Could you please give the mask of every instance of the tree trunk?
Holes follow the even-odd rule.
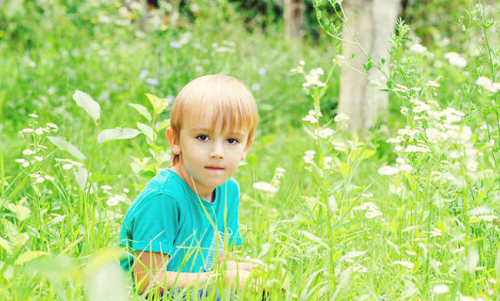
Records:
[[[386,59],[383,69],[388,73],[388,51],[390,47],[390,34],[395,30],[395,24],[400,8],[400,0],[351,0],[343,2],[348,24],[344,24],[342,34],[344,39],[350,42],[343,45],[343,55],[349,63],[342,66],[341,72],[339,106],[338,111],[346,114],[350,117],[348,129],[352,132],[359,130],[365,131],[377,123],[378,119],[387,113],[388,101],[388,93],[380,91],[385,85],[386,80],[383,79],[382,74],[376,67],[382,58]],[[364,50],[372,59],[374,66],[366,75],[363,67],[368,61],[358,45],[353,45],[355,41],[359,42]]]
[[[285,40],[295,40],[300,38],[300,34],[302,27],[302,0],[284,0],[284,10],[285,32]]]

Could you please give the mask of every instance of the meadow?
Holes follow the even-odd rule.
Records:
[[[283,41],[283,22],[256,18],[251,27],[232,1],[188,1],[189,12],[177,1],[168,2],[167,12],[151,11],[146,18],[139,2],[126,9],[120,1],[98,0],[91,1],[65,0],[10,1],[0,3],[0,300],[146,300],[132,291],[130,282],[117,265],[121,250],[117,247],[121,222],[130,204],[153,175],[169,165],[170,155],[165,133],[171,101],[189,80],[205,74],[226,74],[236,76],[252,90],[258,104],[260,120],[255,142],[245,161],[234,176],[241,186],[240,219],[243,245],[232,250],[236,260],[257,262],[250,286],[238,294],[240,300],[261,300],[264,287],[268,300],[500,300],[500,230],[497,223],[500,209],[500,124],[499,23],[500,3],[485,4],[481,1],[425,1],[420,5],[413,3],[391,37],[390,71],[385,80],[391,103],[383,122],[365,133],[351,133],[346,129],[347,117],[337,113],[340,67],[350,61],[341,55],[342,42],[334,38],[337,22],[328,1],[317,3],[325,18],[332,18],[334,27],[324,29],[313,23],[314,34],[307,32],[301,41]],[[325,86],[303,84],[312,72]],[[210,285],[224,289],[220,278],[216,273]]]

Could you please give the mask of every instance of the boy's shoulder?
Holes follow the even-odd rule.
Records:
[[[228,179],[226,183],[227,183],[227,187],[231,190],[235,190],[234,189],[238,191],[240,190],[239,184],[238,183],[235,179],[231,177],[231,178]]]
[[[185,194],[185,183],[174,171],[167,169],[165,169],[160,171],[157,175],[152,178],[141,193],[141,194],[154,195],[159,194],[176,198]]]
[[[167,169],[161,171],[150,180],[134,201],[133,205],[137,206],[141,206],[152,201],[159,200],[166,201],[164,200],[169,200],[177,203],[182,200],[185,196],[185,189],[183,180],[179,177],[173,172]]]

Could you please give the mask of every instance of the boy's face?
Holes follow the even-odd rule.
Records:
[[[249,133],[249,129],[229,129],[223,132],[219,124],[213,130],[211,125],[212,116],[207,114],[199,120],[190,124],[183,124],[178,138],[169,127],[167,134],[172,152],[179,155],[179,161],[171,168],[178,173],[191,188],[195,192],[202,198],[207,200],[212,201],[211,196],[214,189],[222,184],[233,175],[239,165],[240,161],[244,159],[251,145],[252,141],[247,141]]]

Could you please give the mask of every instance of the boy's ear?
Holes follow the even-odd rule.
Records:
[[[246,145],[243,151],[244,153],[242,157],[241,156],[241,160],[244,160],[247,154],[250,149],[250,148],[254,141],[253,137],[252,139],[249,140]]]
[[[173,154],[175,155],[179,155],[180,154],[180,150],[179,139],[170,126],[166,129],[166,133],[169,143],[171,149]]]

